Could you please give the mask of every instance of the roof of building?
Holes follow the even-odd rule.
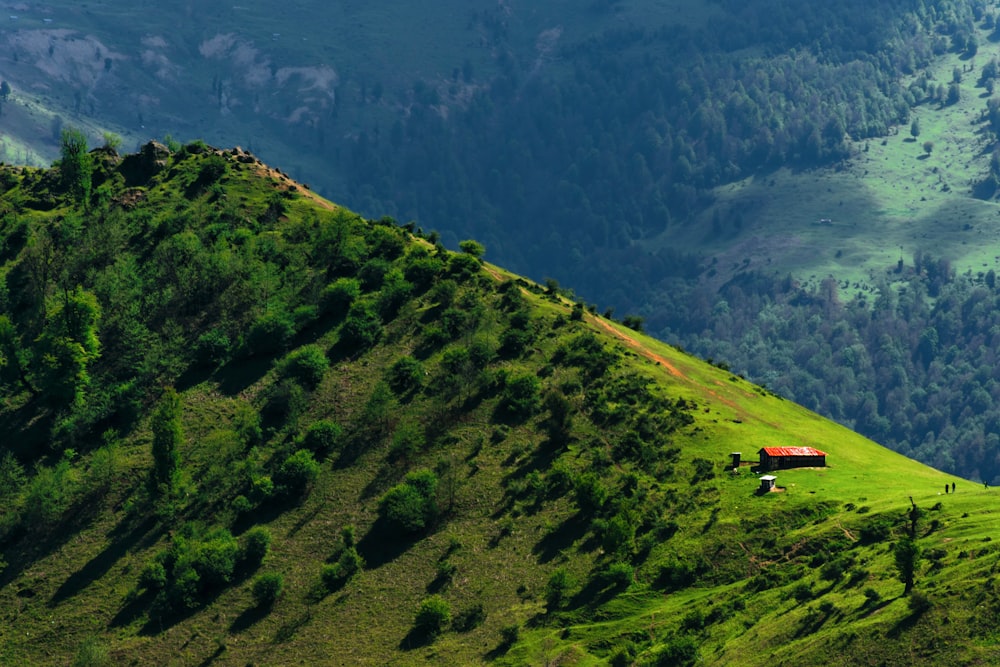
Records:
[[[777,457],[824,457],[828,454],[824,452],[811,447],[765,447],[759,450],[765,452],[768,456]]]

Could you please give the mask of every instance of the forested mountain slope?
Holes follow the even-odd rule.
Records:
[[[173,152],[153,143],[122,159],[111,146],[88,152],[68,133],[57,168],[3,168],[2,246],[0,520],[0,662],[12,664],[536,664],[552,660],[585,664],[891,664],[995,662],[994,625],[1000,598],[993,588],[997,497],[989,490],[908,460],[736,376],[594,314],[565,296],[482,262],[483,245],[467,240],[455,254],[415,227],[365,219],[322,199],[242,150],[218,151],[198,142]],[[777,472],[777,491],[761,495],[753,466],[760,446],[810,446],[827,452],[827,466]],[[733,451],[743,451],[743,465],[731,470]]]

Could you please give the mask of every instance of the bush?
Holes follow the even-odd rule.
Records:
[[[419,634],[431,639],[439,635],[449,624],[451,616],[449,603],[439,596],[435,595],[423,600],[418,609],[414,622],[414,628]]]
[[[518,641],[520,633],[520,625],[517,623],[513,623],[502,627],[500,631],[502,643],[505,647],[510,647]]]
[[[150,591],[159,591],[166,587],[168,580],[166,569],[160,560],[155,560],[146,564],[139,576],[139,586]]]
[[[469,632],[482,625],[486,618],[486,613],[482,603],[478,603],[464,610],[455,616],[452,626],[457,632]]]
[[[287,348],[294,337],[296,332],[293,319],[287,313],[271,313],[260,318],[252,326],[247,336],[246,343],[250,355],[263,355],[274,354]]]
[[[397,360],[389,370],[388,379],[389,386],[398,394],[403,394],[409,391],[418,389],[422,384],[424,376],[424,372],[423,365],[417,360],[412,357],[406,356]]]
[[[592,514],[602,510],[608,498],[608,491],[598,475],[592,472],[581,474],[574,486],[576,503],[581,511],[588,514]]]
[[[191,564],[203,587],[208,589],[221,587],[229,583],[235,570],[236,564],[240,551],[239,546],[228,530],[220,529],[212,534],[208,539],[197,546]]]
[[[243,543],[241,547],[240,558],[241,563],[248,567],[258,567],[268,555],[271,542],[271,536],[269,530],[262,526],[257,526],[250,529],[243,537]]]
[[[653,659],[646,664],[661,667],[686,667],[696,664],[698,660],[698,649],[695,641],[691,636],[672,636],[654,652]]]
[[[274,425],[282,426],[287,422],[293,422],[298,418],[308,405],[308,398],[304,389],[296,382],[289,380],[283,380],[269,387],[264,397],[265,402],[261,409],[261,416],[268,422]]]
[[[299,449],[284,461],[275,476],[275,480],[280,490],[287,495],[293,496],[303,494],[315,480],[318,476],[320,467],[310,451],[303,449]]]
[[[353,303],[358,299],[361,293],[360,281],[353,278],[340,278],[325,287],[321,297],[321,304],[325,313],[339,316],[345,314]]]
[[[307,388],[314,389],[321,382],[324,375],[329,366],[328,360],[323,350],[318,345],[307,345],[289,354],[279,365],[279,373],[282,377],[295,380]]]
[[[571,585],[571,580],[565,568],[558,568],[553,572],[548,581],[546,588],[546,599],[547,609],[551,611],[557,609],[561,606],[567,591]]]
[[[634,569],[630,564],[623,562],[615,562],[606,567],[601,576],[608,586],[619,588],[624,588],[628,586],[633,582],[634,574]]]
[[[389,457],[391,461],[407,460],[419,453],[426,445],[424,430],[418,425],[408,421],[400,424],[393,435],[389,453]]]
[[[436,491],[438,481],[437,476],[431,470],[412,472],[406,477],[405,481],[389,490],[382,498],[379,505],[379,516],[395,527],[406,532],[413,533],[424,529],[437,514]]]
[[[535,375],[521,374],[508,378],[502,393],[500,403],[501,409],[513,417],[520,419],[525,419],[529,417],[537,410],[540,403],[540,382]]]
[[[350,348],[355,350],[368,348],[375,344],[382,335],[382,326],[381,319],[370,304],[364,301],[360,301],[353,304],[350,308],[341,332],[341,338]]]
[[[337,450],[340,446],[343,430],[340,425],[328,420],[318,420],[308,427],[302,439],[304,447],[317,454],[321,454]]]
[[[798,602],[803,603],[812,599],[813,593],[811,586],[805,582],[801,582],[793,588],[792,595]]]
[[[280,595],[283,589],[283,576],[277,573],[270,573],[259,576],[255,580],[252,587],[252,592],[255,602],[258,607],[269,607],[273,605]]]
[[[218,329],[213,329],[199,336],[195,348],[195,356],[199,364],[208,367],[218,366],[224,363],[229,357],[232,344],[228,336],[222,331]]]
[[[107,646],[94,637],[87,639],[82,643],[70,664],[73,667],[110,667],[114,664],[111,659],[109,651]]]

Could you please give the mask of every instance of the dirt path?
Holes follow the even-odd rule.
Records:
[[[663,366],[675,377],[682,379],[687,379],[686,376],[664,357],[649,350],[633,337],[625,333],[610,325],[610,323],[603,319],[598,317],[591,317],[590,320],[609,332],[636,350],[643,356]]]

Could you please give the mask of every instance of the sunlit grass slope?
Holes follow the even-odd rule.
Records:
[[[107,148],[94,151],[90,194],[62,170],[3,170],[0,339],[3,355],[0,418],[0,549],[0,663],[7,664],[602,664],[895,664],[995,661],[993,621],[1000,608],[992,577],[998,502],[994,492],[903,458],[740,378],[593,313],[553,285],[544,288],[482,261],[479,243],[464,243],[462,254],[444,250],[436,234],[390,220],[367,220],[320,198],[242,151],[218,151],[196,142],[172,153],[157,145],[123,159]],[[763,446],[811,446],[828,453],[827,467],[778,471],[776,492],[758,495],[757,452]],[[904,596],[893,552],[910,537],[921,549],[913,593]],[[731,472],[730,452],[741,452],[745,465]]]

